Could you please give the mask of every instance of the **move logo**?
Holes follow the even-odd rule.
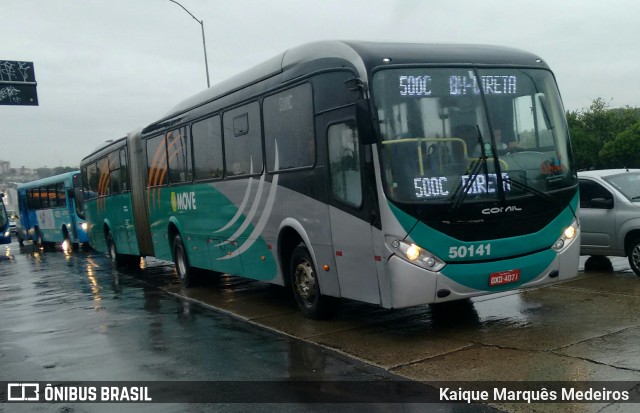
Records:
[[[171,192],[171,205],[173,212],[180,210],[196,210],[196,199],[195,192],[180,192],[182,193]]]

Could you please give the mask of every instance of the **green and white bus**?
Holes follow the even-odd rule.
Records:
[[[80,165],[88,199],[84,206],[91,243],[98,251],[107,251],[118,263],[148,255],[175,262],[180,281],[191,286],[198,268],[290,286],[303,313],[313,319],[333,314],[340,297],[396,308],[455,300],[514,289],[538,286],[575,277],[578,269],[579,239],[577,180],[562,102],[553,73],[541,58],[533,54],[508,48],[489,46],[322,41],[294,48],[184,101],[159,120],[88,155]]]

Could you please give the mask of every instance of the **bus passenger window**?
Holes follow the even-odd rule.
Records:
[[[200,180],[222,178],[223,173],[222,140],[220,116],[214,116],[214,117],[203,120],[193,124],[191,129],[194,161],[194,175],[196,180]]]
[[[57,206],[60,207],[65,207],[67,206],[66,193],[65,186],[64,182],[59,182],[56,186],[56,190]]]
[[[165,140],[163,134],[149,139],[146,141],[147,173],[148,173],[146,187],[154,187],[166,184],[167,157],[166,152]]]
[[[304,84],[265,98],[263,105],[265,144],[267,168],[271,172],[294,168],[309,167],[314,165],[316,154],[313,120],[313,98],[310,84]],[[276,152],[277,143],[278,161],[277,169],[275,164]]]
[[[362,189],[360,169],[360,158],[358,136],[354,125],[350,123],[333,124],[328,131],[328,141],[331,182],[333,196],[337,199],[353,207],[359,207],[362,203]]]
[[[120,175],[122,192],[125,192],[129,190],[128,166],[126,149],[122,148],[119,152],[120,162]]]
[[[109,167],[108,158],[104,157],[99,160],[97,164],[99,177],[98,191],[98,195],[101,196],[110,195],[110,172]]]
[[[175,183],[189,182],[192,180],[191,167],[191,149],[190,149],[185,127],[182,127],[167,133],[167,146],[169,169],[169,183]]]
[[[262,173],[263,168],[262,155],[262,144],[260,110],[258,102],[253,102],[244,106],[230,110],[223,115],[226,172],[227,176],[236,176]],[[247,123],[243,122],[246,117]]]

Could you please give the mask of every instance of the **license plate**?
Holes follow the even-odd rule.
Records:
[[[489,285],[494,286],[517,282],[520,280],[520,272],[519,268],[514,270],[511,270],[498,272],[490,274]]]

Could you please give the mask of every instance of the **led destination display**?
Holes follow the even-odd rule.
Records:
[[[435,95],[441,96],[446,95],[448,90],[448,96],[479,95],[480,91],[476,77],[471,70],[466,75],[454,74],[433,76],[429,74],[420,75],[406,74],[402,74],[398,75],[399,95],[404,96],[424,97]],[[480,82],[486,95],[513,95],[517,94],[517,76],[510,74],[504,74],[502,75],[492,75],[480,76]]]

